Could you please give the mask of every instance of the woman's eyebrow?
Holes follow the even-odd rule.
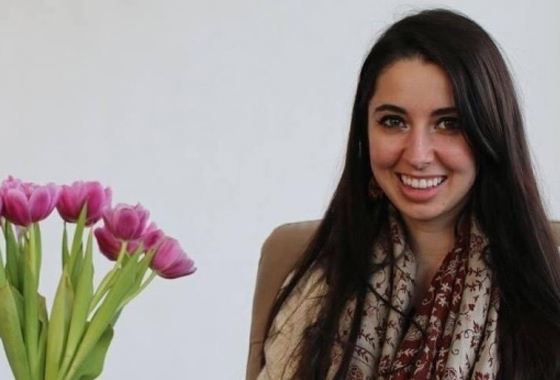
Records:
[[[380,112],[383,111],[390,111],[406,115],[407,113],[405,109],[391,104],[384,104],[375,108],[374,113]]]
[[[456,107],[445,107],[447,108],[442,108],[434,110],[431,115],[432,116],[438,116],[450,114],[454,114],[458,113],[458,111]]]
[[[374,113],[385,111],[390,111],[405,115],[407,114],[406,109],[392,104],[382,104],[374,109]],[[431,114],[431,116],[438,116],[456,113],[458,112],[456,107],[444,107],[446,108],[441,108],[434,110]]]

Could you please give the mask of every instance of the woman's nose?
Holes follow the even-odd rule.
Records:
[[[434,160],[434,150],[432,138],[427,128],[416,128],[412,127],[410,132],[405,142],[403,157],[413,168],[420,170],[428,166]]]

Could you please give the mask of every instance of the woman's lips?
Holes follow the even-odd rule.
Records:
[[[443,181],[435,186],[424,188],[415,188],[408,185],[403,182],[401,175],[397,175],[399,182],[399,188],[401,192],[404,197],[411,201],[418,202],[425,202],[430,200],[433,198],[441,191],[447,180],[447,177],[441,176],[426,177],[424,181],[429,181],[433,182],[432,178],[444,177]],[[408,177],[409,183],[411,177]]]

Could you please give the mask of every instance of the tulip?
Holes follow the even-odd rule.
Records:
[[[140,239],[146,231],[147,220],[150,213],[139,204],[135,206],[120,204],[113,208],[107,208],[103,213],[103,219],[106,227],[112,234],[115,238],[127,241],[132,241]]]
[[[52,183],[42,186],[31,183],[25,183],[10,176],[8,179],[3,182],[0,188],[0,193],[3,203],[3,215],[7,220],[16,225],[27,227],[33,223],[38,222],[48,217],[53,210],[57,203],[60,195],[60,188]]]
[[[95,229],[94,234],[98,243],[100,251],[109,259],[113,261],[116,261],[120,252],[122,241],[115,237],[111,231],[105,226],[103,227],[99,227]],[[146,251],[157,246],[161,242],[164,237],[163,232],[157,228],[156,224],[152,223],[146,230],[145,234],[140,239],[128,241],[126,249],[129,254],[134,253],[141,243]]]
[[[164,278],[171,279],[189,275],[196,271],[193,260],[189,258],[180,246],[177,240],[166,236],[160,243],[152,260],[150,266],[158,275]]]
[[[88,182],[78,181],[69,186],[65,185],[62,188],[60,197],[56,207],[61,217],[67,222],[72,223],[76,223],[83,207],[87,203],[86,225],[88,226],[96,223],[102,216],[103,211],[110,205],[112,196],[111,188],[103,188],[98,181]]]
[[[146,218],[150,214],[139,205],[134,206],[118,205],[115,210],[107,209],[103,214],[105,226],[98,228],[94,231],[101,252],[108,258],[113,261],[117,260],[121,249],[122,243],[127,242],[126,250],[131,255],[142,244],[145,251],[157,247],[165,236],[155,223],[151,223],[146,229]],[[139,216],[138,219],[133,218],[135,212]],[[129,222],[133,226],[126,226]],[[136,223],[137,219],[140,222]]]

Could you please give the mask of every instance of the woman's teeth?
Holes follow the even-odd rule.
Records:
[[[439,186],[447,177],[442,176],[425,179],[419,179],[413,178],[402,174],[399,175],[402,182],[406,185],[413,188],[420,189],[424,189]]]

